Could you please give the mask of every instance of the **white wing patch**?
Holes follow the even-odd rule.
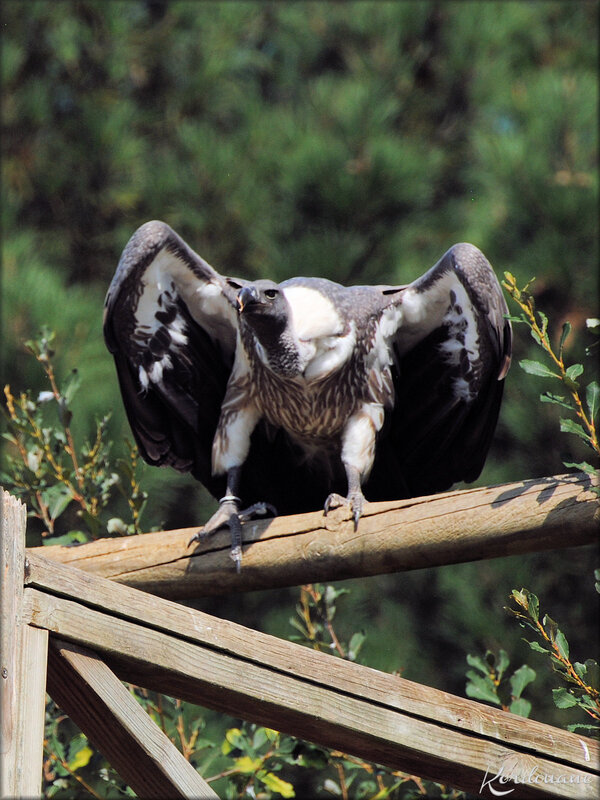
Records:
[[[235,345],[235,333],[237,325],[235,311],[222,292],[221,286],[208,280],[201,280],[181,258],[163,248],[150,263],[140,279],[142,289],[135,311],[136,328],[135,334],[140,341],[152,343],[152,337],[159,339],[161,328],[168,333],[167,341],[172,349],[185,348],[189,342],[185,319],[174,304],[178,296],[182,299],[193,319],[216,339],[229,346],[231,353]],[[169,353],[154,350],[155,357],[151,365],[139,366],[138,375],[142,389],[147,390],[151,382],[157,384],[162,383],[164,371],[172,368],[173,362]]]
[[[149,330],[156,330],[155,314],[159,303],[159,296],[165,291],[174,291],[181,296],[194,320],[209,331],[214,328],[216,337],[221,338],[233,347],[237,325],[236,311],[223,294],[221,286],[216,283],[200,279],[185,262],[163,247],[144,272],[141,281],[143,289],[136,311],[136,320],[140,326],[147,326]]]
[[[438,346],[448,362],[458,368],[465,356],[468,360],[468,369],[463,377],[456,378],[453,383],[455,394],[468,402],[474,398],[474,389],[467,378],[472,374],[474,364],[479,358],[479,340],[477,322],[474,315],[472,305],[465,288],[457,280],[450,293],[450,305],[442,321],[448,328],[448,339]],[[463,373],[466,365],[462,365]]]

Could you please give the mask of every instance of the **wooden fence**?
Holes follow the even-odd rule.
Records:
[[[573,475],[369,506],[356,534],[342,511],[324,520],[320,513],[246,525],[243,569],[237,576],[227,553],[227,536],[218,536],[191,550],[187,546],[190,530],[104,540],[71,548],[48,547],[24,550],[25,508],[3,491],[0,521],[0,553],[2,574],[0,795],[4,798],[39,797],[46,691],[104,754],[138,796],[153,798],[216,798],[215,794],[122,685],[124,680],[239,717],[394,768],[492,798],[501,785],[491,779],[502,774],[512,798],[597,798],[600,794],[600,749],[596,741],[294,644],[191,609],[165,598],[226,592],[416,568],[595,542],[597,536],[598,504],[587,476]]]

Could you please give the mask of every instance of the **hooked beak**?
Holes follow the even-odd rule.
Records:
[[[257,290],[253,287],[244,287],[238,292],[237,299],[238,312],[242,313],[245,307],[248,305],[259,302],[259,296]]]

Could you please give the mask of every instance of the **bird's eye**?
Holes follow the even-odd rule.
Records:
[[[278,290],[274,289],[266,289],[264,293],[266,297],[270,299],[274,299],[278,294]]]

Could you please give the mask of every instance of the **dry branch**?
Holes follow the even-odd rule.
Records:
[[[322,511],[258,522],[248,522],[244,527],[243,569],[238,576],[229,557],[229,535],[226,530],[190,548],[187,543],[199,527],[113,539],[104,539],[74,547],[51,546],[33,549],[46,557],[161,596],[176,599],[374,575],[588,544],[597,541],[599,511],[598,498],[591,490],[591,476],[581,473],[529,480],[400,501],[367,504],[356,533],[346,509],[338,509],[325,518]]]

